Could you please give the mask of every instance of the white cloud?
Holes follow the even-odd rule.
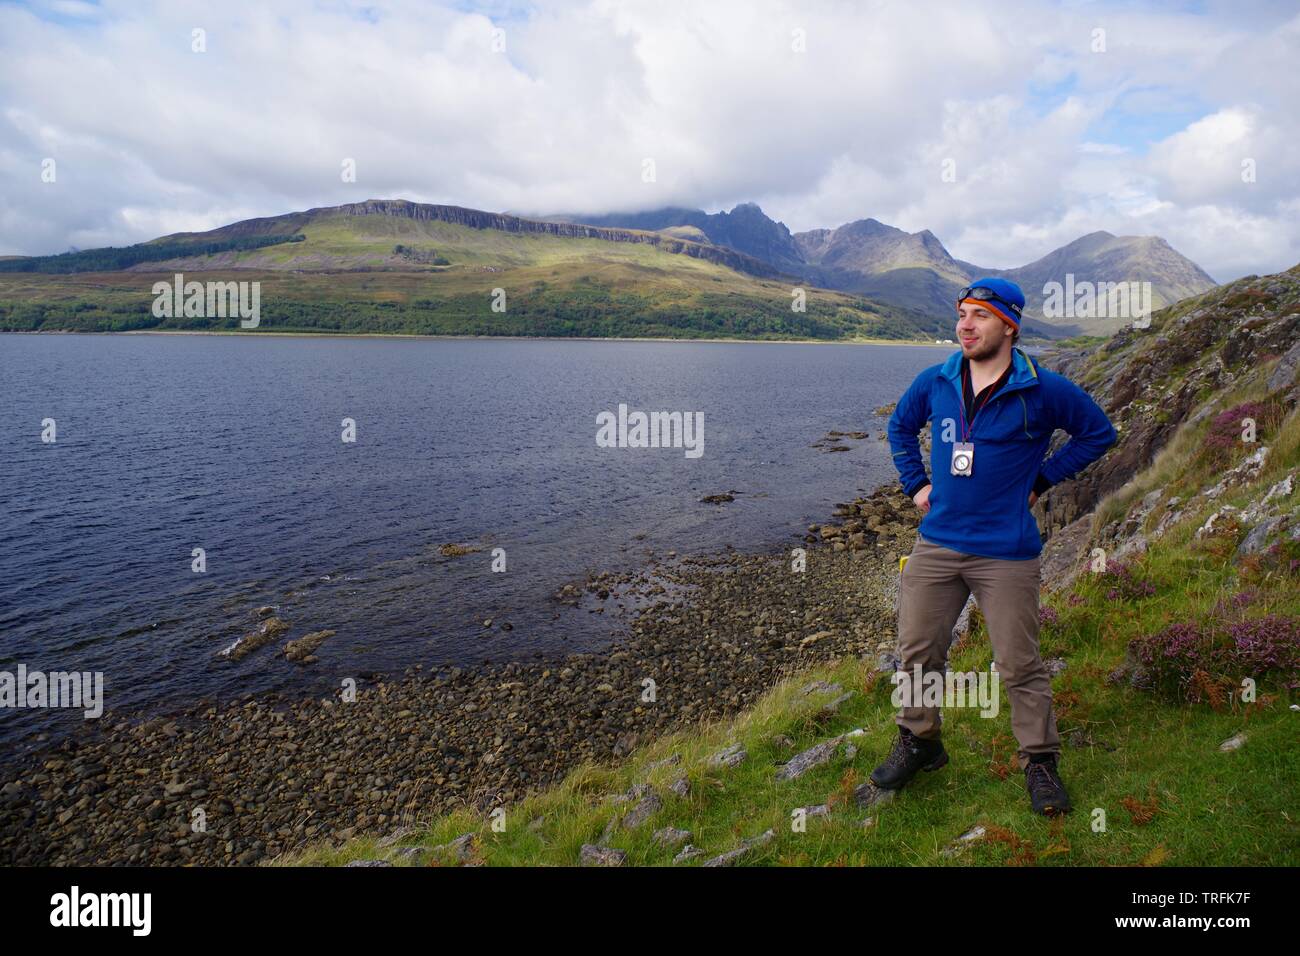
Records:
[[[1080,144],[1079,151],[1086,154],[1098,154],[1111,156],[1118,155],[1122,155],[1129,152],[1128,147],[1112,143],[1086,142]]]
[[[0,253],[42,253],[210,227],[232,219],[392,195],[531,215],[688,205],[713,209],[752,199],[795,231],[871,217],[912,230],[930,228],[960,258],[991,266],[1021,265],[1089,231],[1162,235],[1218,278],[1285,268],[1300,260],[1300,229],[1294,213],[1300,173],[1285,146],[1297,140],[1295,60],[1300,52],[1300,21],[1261,7],[1248,18],[1215,6],[1202,16],[1130,11],[1122,5],[976,1],[944,8],[889,2],[797,6],[778,0],[546,2],[520,16],[496,19],[454,5],[397,0],[362,7],[297,0],[277,4],[107,1],[100,7],[54,3],[37,11],[0,4]],[[1172,135],[1144,133],[1144,111],[1169,114],[1198,104],[1196,116]],[[1257,160],[1258,180],[1249,190],[1229,176],[1246,150]],[[56,184],[39,181],[45,156],[59,163]],[[1089,49],[1097,25],[1107,30],[1107,53]],[[344,157],[357,162],[356,184],[339,179]],[[191,52],[193,28],[206,30],[207,53]],[[641,182],[643,159],[655,160],[657,183]],[[504,28],[505,50],[492,50],[493,26]],[[943,180],[943,160],[956,161],[957,182]],[[1062,97],[1044,102],[1041,90],[1060,87]]]

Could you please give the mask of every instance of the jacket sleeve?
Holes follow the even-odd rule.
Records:
[[[910,497],[931,482],[925,470],[918,440],[919,431],[931,417],[930,397],[934,371],[928,369],[917,376],[898,402],[888,422],[887,433],[895,466],[899,472],[902,489]]]
[[[1102,456],[1118,440],[1118,433],[1102,409],[1087,392],[1066,377],[1054,376],[1052,393],[1049,406],[1054,426],[1067,432],[1071,437],[1058,451],[1043,462],[1039,470],[1039,476],[1054,485],[1076,475]]]

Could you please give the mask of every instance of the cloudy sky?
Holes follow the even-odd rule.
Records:
[[[752,200],[795,232],[870,217],[913,231],[928,228],[959,258],[998,268],[1024,264],[1089,231],[1162,236],[1219,280],[1289,268],[1300,254],[1300,6],[1247,0],[1191,2],[778,2],[774,0],[576,0],[532,3],[312,2],[0,1],[0,254],[40,254],[137,241],[253,217],[370,198],[398,197],[529,215],[615,211],[682,205],[714,211]],[[355,163],[355,182],[344,182],[344,161]]]

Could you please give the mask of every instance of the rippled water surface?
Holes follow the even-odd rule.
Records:
[[[809,522],[828,519],[834,504],[896,476],[874,407],[896,400],[919,370],[944,359],[953,348],[720,343],[398,339],[307,337],[0,335],[0,436],[0,669],[104,671],[106,707],[126,711],[274,688],[322,690],[346,675],[443,662],[467,663],[607,645],[618,622],[552,601],[555,590],[589,572],[641,568],[650,556],[795,544]],[[628,408],[704,413],[704,453],[691,459],[681,449],[598,448],[597,414]],[[293,625],[286,637],[236,663],[216,654],[253,628],[255,610],[265,604]],[[27,737],[68,713],[0,709],[0,739]],[[278,655],[284,640],[326,627],[337,632],[306,668]],[[837,454],[810,447],[830,429],[872,432]],[[437,547],[453,541],[484,550],[445,558]],[[700,504],[704,495],[738,491],[728,505]],[[356,421],[356,443],[340,440],[345,417]],[[505,549],[506,572],[492,573],[493,548]],[[57,441],[40,440],[44,419],[56,420]],[[206,573],[191,570],[195,547],[206,552]]]

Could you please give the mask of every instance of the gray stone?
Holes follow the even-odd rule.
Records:
[[[1300,342],[1282,356],[1270,377],[1267,384],[1268,391],[1272,392],[1290,385],[1295,379],[1296,371],[1300,364]]]
[[[778,769],[776,776],[778,780],[786,781],[796,779],[812,769],[829,761],[833,755],[838,744],[838,739],[834,739],[816,745],[800,753]]]
[[[808,696],[817,693],[838,693],[841,689],[841,685],[837,683],[832,683],[820,680],[809,684],[802,688],[802,694]]]
[[[746,759],[748,755],[742,744],[736,743],[713,755],[707,761],[708,765],[712,767],[722,766],[727,767],[733,767],[738,765]]]
[[[414,835],[419,832],[417,828],[408,826],[402,826],[377,842],[377,846],[384,848],[390,847]]]
[[[861,736],[865,732],[858,728],[815,745],[798,754],[778,769],[776,776],[777,780],[792,780],[829,761],[834,755],[836,749],[846,738]]]
[[[1274,500],[1290,496],[1293,492],[1293,480],[1294,472],[1288,474],[1282,479],[1275,483],[1269,490],[1264,497],[1263,502],[1267,503]]]
[[[471,855],[476,834],[470,832],[461,835],[448,843],[439,845],[432,848],[431,852],[435,853],[448,852],[462,862],[466,861]]]
[[[854,797],[856,805],[862,808],[889,803],[895,799],[897,791],[880,788],[868,782],[857,787],[854,792]]]
[[[689,840],[692,835],[691,831],[675,828],[670,826],[657,830],[654,834],[653,838],[655,842],[663,846],[674,846]]]
[[[968,635],[971,629],[970,618],[971,613],[979,605],[972,593],[969,597],[951,631],[949,647],[955,644]]]
[[[876,671],[884,673],[888,673],[897,671],[901,665],[901,659],[895,654],[888,652],[883,652],[878,655],[876,666]]]
[[[580,851],[580,866],[620,866],[625,863],[627,855],[624,850],[589,844],[583,844]]]
[[[1215,531],[1216,522],[1226,517],[1230,514],[1238,510],[1233,506],[1229,505],[1225,505],[1214,512],[1194,534],[1194,538],[1200,539]]]
[[[961,835],[951,844],[942,851],[942,855],[949,857],[954,856],[985,836],[986,830],[983,825],[976,825]]]
[[[800,642],[800,647],[805,647],[810,646],[828,638],[834,637],[834,632],[826,630],[816,632],[805,637]]]
[[[616,804],[635,801],[638,800],[651,790],[650,785],[645,783],[639,783],[631,786],[625,793],[612,795],[608,797],[609,802]]]
[[[1276,516],[1265,520],[1254,527],[1245,537],[1238,546],[1236,552],[1238,556],[1256,553],[1264,550],[1270,540],[1278,531],[1280,526],[1284,520],[1284,516]]]
[[[822,709],[823,713],[833,714],[838,711],[841,705],[851,699],[854,695],[852,691],[842,695],[827,703]]]
[[[663,805],[662,800],[655,792],[649,790],[623,819],[622,826],[628,829],[632,829],[642,826],[647,820],[661,809]]]
[[[673,864],[678,864],[697,857],[704,855],[704,850],[698,847],[687,844],[673,859]]]
[[[757,847],[764,845],[774,838],[774,831],[769,829],[763,833],[746,840],[737,848],[714,857],[702,864],[705,867],[717,867],[730,866]]]

